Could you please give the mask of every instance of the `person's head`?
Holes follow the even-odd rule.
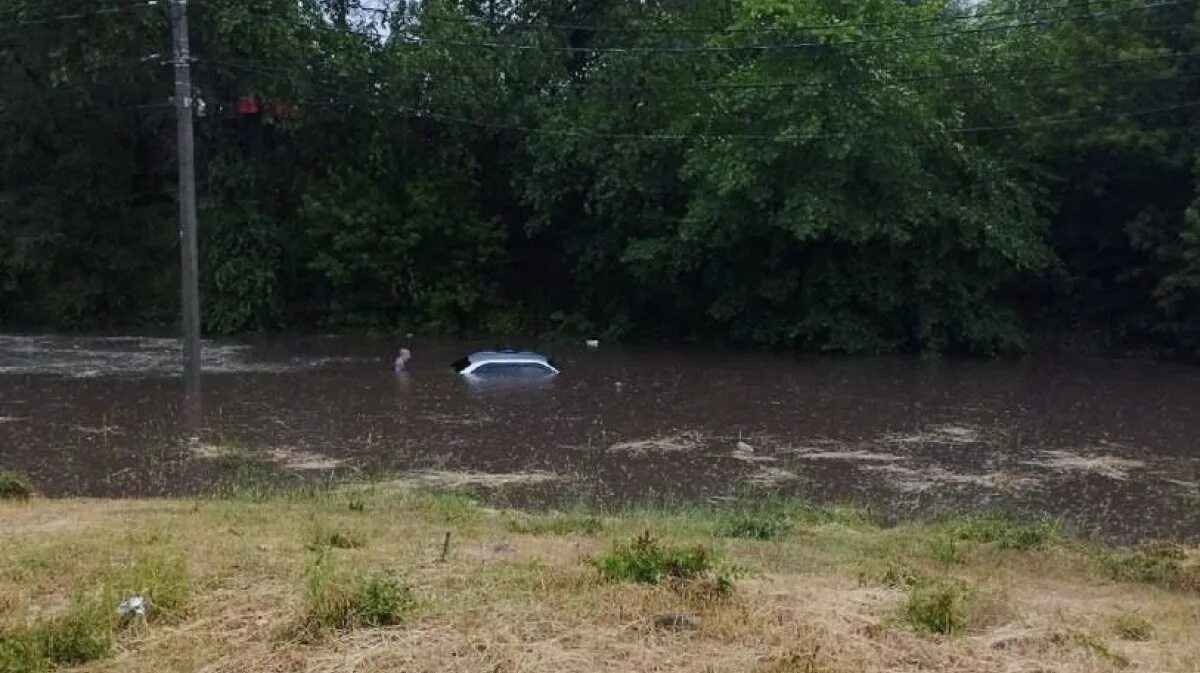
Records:
[[[406,348],[401,348],[398,353],[397,359],[403,362],[407,362],[412,359],[412,355],[410,350]]]

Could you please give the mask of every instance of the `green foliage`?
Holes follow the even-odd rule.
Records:
[[[0,500],[27,500],[37,493],[32,481],[26,474],[10,471],[0,471]]]
[[[911,587],[901,612],[903,619],[915,628],[937,634],[954,635],[962,632],[967,626],[971,596],[970,592],[959,583],[947,581],[930,583],[920,583]]]
[[[667,580],[690,580],[701,579],[717,569],[716,559],[710,549],[701,545],[686,547],[665,546],[647,531],[628,543],[619,543],[606,555],[591,561],[605,579],[653,584],[657,584]]]
[[[1038,26],[1009,27],[1008,0],[841,3],[735,0],[730,3],[502,3],[505,20],[531,24],[519,31],[481,19],[481,3],[388,3],[398,18],[378,34],[320,2],[213,0],[194,10],[195,83],[212,114],[196,118],[205,329],[213,333],[319,326],[453,333],[483,330],[682,340],[841,351],[1005,352],[1028,347],[1027,331],[1111,330],[1111,343],[1149,344],[1184,354],[1200,353],[1200,138],[1185,109],[1129,114],[1194,101],[1196,31],[1162,31],[1193,19],[1186,4],[1148,8],[1123,0],[1083,22],[1062,6],[1040,8]],[[0,323],[67,329],[165,324],[177,319],[174,138],[172,111],[158,106],[171,83],[169,70],[142,62],[168,34],[162,11],[137,11],[62,23],[33,0],[5,0],[5,14],[48,21],[21,30],[0,26],[6,45],[0,64]],[[683,29],[687,45],[721,51],[672,54],[654,50],[682,46],[663,26]],[[547,21],[611,28],[599,31],[539,29]],[[259,114],[239,114],[235,102],[246,96],[261,102]],[[946,23],[945,39],[929,42],[929,28]],[[795,49],[795,42],[820,41],[819,49]]]

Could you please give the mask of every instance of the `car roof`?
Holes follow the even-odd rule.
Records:
[[[470,354],[467,359],[469,363],[474,364],[482,362],[501,362],[505,361],[534,362],[549,364],[549,359],[540,354],[529,351],[501,350],[497,351],[478,351]]]

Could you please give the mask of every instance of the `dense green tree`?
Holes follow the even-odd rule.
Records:
[[[1200,148],[1197,2],[1026,0],[957,1],[733,0],[724,3],[486,0],[362,3],[355,0],[208,0],[191,7],[196,94],[206,105],[197,125],[202,231],[201,256],[206,329],[215,333],[321,325],[450,332],[535,330],[847,351],[1005,352],[1029,346],[1029,333],[1101,333],[1113,345],[1155,346],[1183,355],[1200,351]],[[163,6],[0,0],[0,319],[3,325],[76,329],[170,323],[175,317],[177,267],[169,33]]]

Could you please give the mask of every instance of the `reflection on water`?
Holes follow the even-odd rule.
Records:
[[[25,469],[51,494],[148,495],[207,489],[214,478],[213,459],[193,447],[235,444],[256,447],[265,458],[297,470],[373,471],[406,474],[470,475],[458,481],[515,489],[511,496],[542,503],[596,496],[615,502],[653,498],[719,498],[750,487],[771,487],[833,499],[869,500],[902,513],[927,513],[942,507],[1000,507],[1071,516],[1116,537],[1200,536],[1200,369],[1127,361],[1048,359],[926,362],[909,358],[820,358],[692,350],[549,349],[564,371],[552,378],[469,380],[454,373],[449,364],[479,344],[417,343],[407,373],[390,373],[394,342],[319,337],[205,345],[206,382],[199,404],[186,404],[177,381],[178,344],[170,339],[0,337],[0,469]]]

